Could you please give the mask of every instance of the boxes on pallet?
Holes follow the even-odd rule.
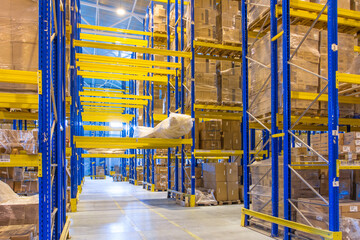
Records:
[[[168,186],[168,179],[167,172],[168,174],[168,169],[166,166],[156,165],[155,164],[154,175],[155,175],[154,178],[155,189],[158,190],[166,190]]]
[[[217,34],[219,41],[223,44],[241,44],[241,2],[232,0],[222,0],[218,5],[219,14],[217,17]]]
[[[200,149],[215,150],[221,149],[221,121],[215,120],[211,120],[213,121],[208,121],[199,123],[200,143],[199,142]]]
[[[153,28],[154,32],[166,32],[166,10],[163,5],[159,4],[155,4],[154,8],[154,12],[152,15],[151,11],[149,17],[150,19],[149,27],[153,25]]]
[[[3,51],[0,57],[0,68],[13,70],[38,71],[38,3],[30,0],[6,0],[2,3],[2,7],[0,10],[0,36],[1,42],[0,46]],[[4,91],[31,91],[36,92],[37,88],[36,86],[29,84],[0,83],[0,89]]]
[[[0,239],[23,240],[33,240],[38,239],[38,234],[37,230],[36,225],[32,224],[26,224],[24,225],[17,225],[1,226],[0,229]]]
[[[241,136],[240,131],[241,125],[240,121],[232,120],[222,120],[222,131],[223,135],[222,142],[222,149],[227,150],[240,150],[241,148]]]

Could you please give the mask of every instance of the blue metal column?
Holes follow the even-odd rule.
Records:
[[[307,131],[307,143],[310,147],[311,145],[311,131]]]
[[[181,94],[180,98],[181,110],[181,114],[185,114],[185,90],[184,86],[185,68],[184,58],[181,58]],[[180,27],[181,35],[180,42],[180,51],[184,51],[185,44],[184,19],[184,11],[185,13],[184,6],[184,0],[181,0],[180,11],[180,20],[181,18]],[[182,184],[180,185],[183,186],[184,178],[184,170],[183,168],[185,164],[185,145],[181,145],[181,178]],[[179,179],[178,172],[179,161],[177,157],[175,160],[174,181],[175,179],[175,190],[179,192],[179,188],[178,177]],[[182,186],[182,191],[183,191],[183,187]]]
[[[194,105],[195,103],[195,51],[194,47],[195,31],[195,27],[194,23],[195,19],[195,8],[194,3],[195,5],[195,0],[191,0],[190,5],[191,3],[191,19],[190,17],[191,25],[191,30],[190,28],[191,33],[190,40],[192,57],[191,60],[191,115],[192,119],[195,119],[195,109]],[[195,170],[196,160],[194,155],[195,147],[195,123],[193,120],[191,134],[192,139],[191,154],[191,174],[190,178],[191,182],[191,193],[190,206],[195,206]],[[183,177],[183,173],[184,171],[183,166],[181,166],[182,176],[182,182],[184,181]],[[183,182],[183,187],[183,192],[185,191],[185,187]]]
[[[277,124],[278,102],[278,47],[277,40],[271,42],[271,124],[271,134],[277,134],[278,132]],[[279,190],[278,177],[279,179],[278,170],[279,167],[278,162],[278,138],[271,138],[271,145],[272,177],[272,216],[277,217],[279,216],[278,210],[279,202]],[[277,27],[276,8],[277,0],[270,0],[270,40],[277,35]],[[272,223],[271,236],[276,238],[278,235],[278,225]],[[268,155],[269,157],[269,148],[267,145]],[[269,132],[266,133],[269,134]]]
[[[290,168],[288,167],[291,163],[291,138],[289,133],[291,126],[291,117],[290,80],[290,66],[288,62],[290,58],[290,5],[289,0],[283,0],[282,10],[282,14],[283,30],[284,31],[283,38],[283,91],[283,120],[284,142],[284,158],[283,162],[284,188],[284,196],[283,200],[284,206],[284,218],[287,220],[291,220],[291,206],[289,203],[289,199],[291,199],[291,175]],[[291,239],[289,232],[290,228],[284,227],[284,239]]]
[[[13,123],[12,130],[17,130],[17,120],[13,120]]]
[[[22,120],[18,120],[19,130],[23,130],[23,121]]]
[[[170,50],[170,0],[167,0],[167,50]],[[167,164],[168,170],[168,189],[172,189],[171,182],[171,148],[168,148]],[[170,75],[167,75],[168,79],[167,88],[167,99],[166,97],[167,105],[167,115],[169,118],[170,113],[171,101],[170,92],[171,94],[170,87]],[[169,62],[171,61],[171,57],[169,56],[167,56],[167,61]],[[170,197],[170,193],[168,191],[167,195],[168,199]],[[171,68],[166,68],[169,69]]]
[[[39,153],[42,159],[42,175],[39,179],[39,199],[42,199],[39,202],[39,240],[51,239],[51,215],[52,211],[51,206],[51,158],[50,154],[51,144],[51,97],[50,91],[51,71],[51,61],[50,63],[51,53],[50,48],[51,42],[50,38],[51,33],[50,29],[51,17],[51,12],[50,1],[40,0],[39,4],[39,70],[41,71],[42,83],[41,90],[39,93]]]
[[[243,127],[243,168],[244,174],[243,172],[244,192],[244,207],[249,210],[250,204],[249,200],[250,200],[248,192],[249,192],[249,166],[248,168],[249,160],[249,117],[247,112],[248,110],[248,62],[247,58],[248,48],[248,41],[247,18],[247,0],[241,0],[241,9],[242,33],[242,73],[243,77],[242,82],[242,87],[243,109],[243,121],[242,119]],[[245,218],[245,226],[249,225],[248,220],[248,215]]]
[[[329,184],[329,231],[339,231],[339,177],[337,173],[338,145],[339,110],[338,95],[338,90],[336,80],[336,73],[338,69],[338,51],[337,53],[338,45],[338,13],[337,15],[338,8],[336,0],[329,0],[328,3],[328,89],[328,142],[329,164],[328,172]]]
[[[155,151],[154,149],[151,149],[151,161],[152,169],[151,167],[152,176],[151,180],[152,186],[151,190],[154,191],[155,187],[155,161],[154,157]],[[151,127],[154,128],[154,116],[153,118],[154,110],[154,82],[151,82],[151,94],[152,98],[151,103],[151,111],[150,115],[151,123]],[[154,1],[151,1],[152,22],[151,27],[151,34],[152,32],[151,39],[151,48],[154,48],[154,5]],[[151,60],[154,61],[154,56],[155,55],[151,54]],[[151,74],[152,76],[154,75],[152,74]]]

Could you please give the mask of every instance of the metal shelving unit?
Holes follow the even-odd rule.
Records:
[[[265,36],[266,32],[270,31],[271,47],[271,124],[263,123],[249,112],[249,100],[248,79],[249,63],[248,48],[243,47],[243,125],[244,153],[243,157],[244,163],[244,207],[242,211],[242,226],[249,226],[251,222],[250,218],[260,219],[272,223],[271,232],[272,237],[279,237],[279,226],[283,227],[282,235],[284,239],[291,239],[294,230],[317,235],[329,239],[341,239],[339,216],[339,169],[355,169],[338,165],[338,137],[339,131],[348,131],[344,125],[350,126],[353,132],[359,125],[355,119],[339,119],[339,102],[346,100],[355,103],[357,99],[351,100],[347,97],[338,97],[338,82],[345,82],[359,84],[360,76],[338,73],[337,38],[338,32],[355,32],[360,21],[358,13],[354,11],[337,8],[337,1],[329,0],[326,6],[314,3],[310,3],[291,0],[285,0],[278,5],[277,1],[271,0],[267,14],[263,14],[263,18],[253,24],[248,25],[248,2],[242,0],[242,34],[243,46],[248,46],[249,32],[257,30],[258,37]],[[292,138],[314,152],[310,145],[310,131],[327,131],[329,135],[328,140],[329,160],[325,158],[316,152],[315,153],[322,160],[321,165],[328,170],[329,179],[329,196],[328,200],[317,194],[320,199],[324,200],[324,204],[329,207],[329,230],[324,230],[295,222],[291,218],[291,211],[293,207],[297,210],[291,198],[291,174],[298,176],[296,169],[319,169],[319,166],[304,166],[292,165],[291,156]],[[312,24],[297,49],[301,46],[311,29],[327,22],[328,38],[328,92],[327,97],[322,91],[318,94],[292,92],[290,86],[290,75],[291,57],[295,54],[290,52],[290,24],[299,23],[310,20]],[[255,119],[257,127],[265,129],[269,132],[271,140],[271,158],[272,190],[269,202],[272,206],[272,214],[269,215],[250,210],[249,166],[252,162],[249,153],[249,129],[252,124],[249,119]],[[312,104],[318,100],[328,102],[328,118],[303,116],[310,107],[309,106],[301,116],[291,116],[291,99],[311,100]],[[278,49],[277,42],[278,38],[282,38],[283,80],[283,115],[278,115],[278,58],[277,53]],[[280,140],[283,140],[283,167],[284,187],[283,206],[284,218],[279,218],[279,192],[278,171],[279,163],[278,159]],[[294,129],[308,132],[307,142],[302,141],[297,135],[293,133]],[[282,23],[282,31],[278,31],[278,21]],[[319,162],[310,162],[306,164],[319,164]],[[310,186],[304,179],[300,178],[306,184]]]

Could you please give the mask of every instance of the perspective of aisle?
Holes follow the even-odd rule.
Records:
[[[240,226],[240,212],[242,205],[232,205],[186,208],[176,205],[174,200],[168,200],[166,197],[166,192],[150,192],[145,190],[140,186],[135,186],[125,182],[114,182],[110,179],[102,180],[91,180],[87,178],[84,185],[83,190],[78,203],[78,212],[70,214],[72,221],[70,229],[70,233],[71,239],[75,240],[84,239],[88,240],[95,239],[105,239],[109,240],[122,239],[130,239],[132,240],[143,239],[256,239],[261,240],[270,238],[249,229]]]

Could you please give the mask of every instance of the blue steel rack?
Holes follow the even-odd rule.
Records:
[[[276,5],[278,1],[270,0],[270,28],[271,52],[271,131],[264,124],[260,124],[271,133],[272,179],[272,191],[271,196],[272,216],[249,210],[250,195],[249,190],[249,170],[248,166],[250,157],[248,153],[249,143],[248,134],[243,135],[244,143],[244,207],[242,211],[242,226],[248,226],[250,217],[261,219],[272,223],[271,235],[275,237],[279,236],[278,225],[284,227],[283,239],[292,239],[293,229],[321,236],[330,239],[341,239],[341,234],[339,226],[339,180],[338,171],[340,167],[337,163],[338,155],[339,112],[338,89],[337,85],[339,81],[350,82],[341,78],[338,72],[338,58],[337,54],[338,38],[338,9],[336,0],[329,0],[325,6],[318,5],[312,8],[317,10],[317,17],[314,17],[312,24],[309,28],[308,32],[313,28],[327,7],[327,16],[320,21],[327,21],[328,39],[328,117],[326,122],[328,129],[328,147],[329,157],[328,161],[317,153],[316,154],[323,159],[328,169],[329,181],[329,200],[324,202],[329,208],[329,227],[328,231],[293,222],[291,218],[291,209],[293,205],[291,198],[291,173],[295,171],[291,164],[291,152],[292,138],[296,139],[304,146],[313,151],[310,145],[310,128],[308,129],[307,142],[303,141],[293,133],[293,128],[303,115],[294,123],[291,122],[291,102],[290,73],[290,24],[292,1],[288,0],[283,0],[281,8]],[[278,93],[277,39],[282,37],[283,81],[283,120],[282,133],[277,129]],[[243,101],[244,105],[243,114],[243,132],[247,133],[249,129],[249,115],[258,122],[248,111],[248,49],[243,47]],[[283,201],[284,219],[279,218],[278,154],[281,148],[281,142],[283,142],[283,158],[284,192]],[[249,2],[242,0],[242,37],[244,46],[248,46],[248,36],[247,9]],[[277,32],[278,10],[281,10],[282,31]],[[355,13],[347,12],[349,18]],[[314,98],[312,105],[322,93],[322,90],[318,97]],[[259,37],[261,32],[262,26],[258,35]],[[345,13],[341,12],[343,18]],[[320,198],[324,200],[319,194]]]

